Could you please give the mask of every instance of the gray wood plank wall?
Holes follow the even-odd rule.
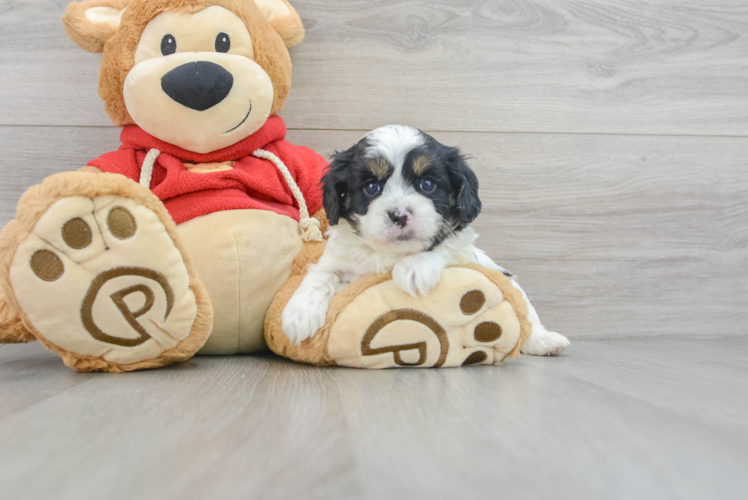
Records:
[[[289,139],[326,154],[354,143],[366,130],[388,123],[405,123],[420,127],[446,143],[464,148],[480,178],[485,209],[477,224],[481,245],[500,263],[518,274],[547,325],[573,338],[745,335],[748,301],[748,4],[730,1],[658,2],[594,0],[583,1],[445,1],[295,0],[307,28],[307,39],[293,50],[294,87],[282,115],[290,128]],[[68,0],[0,0],[0,226],[10,220],[22,191],[52,173],[73,169],[118,146],[118,130],[110,125],[97,94],[98,56],[85,53],[65,37],[59,18]]]

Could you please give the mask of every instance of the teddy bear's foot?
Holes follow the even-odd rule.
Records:
[[[521,322],[513,306],[506,298],[499,286],[479,270],[463,268],[450,268],[445,270],[438,284],[427,296],[415,298],[399,289],[393,281],[387,281],[363,292],[342,311],[330,331],[328,346],[329,357],[338,365],[366,368],[411,367],[452,367],[476,364],[489,364],[501,361],[508,355],[516,352],[521,336]],[[363,335],[352,335],[359,330]]]
[[[38,189],[30,191],[20,202],[18,214],[37,211],[36,220],[17,220],[2,239],[18,239],[15,249],[10,242],[3,241],[3,251],[14,255],[5,275],[20,310],[45,346],[57,352],[69,366],[85,371],[98,370],[117,372],[159,366],[188,358],[203,345],[210,332],[212,308],[202,285],[190,271],[189,263],[177,246],[174,225],[161,204],[150,192],[121,176],[77,173],[51,177]],[[82,175],[91,183],[79,190]],[[48,202],[45,211],[38,206]]]
[[[527,318],[528,310],[522,294],[503,273],[474,264],[447,268],[436,286],[427,296],[413,297],[399,288],[389,275],[368,275],[346,286],[332,301],[323,327],[312,337],[298,344],[292,343],[282,331],[281,313],[303,278],[301,274],[292,277],[277,296],[266,317],[265,332],[268,344],[274,352],[295,360],[320,365],[334,365],[364,368],[415,367],[453,367],[477,364],[489,364],[519,355],[520,348],[530,334],[531,324]]]

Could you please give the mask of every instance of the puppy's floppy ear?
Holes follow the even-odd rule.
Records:
[[[456,206],[457,214],[461,222],[460,226],[466,226],[475,220],[481,212],[482,204],[478,194],[479,183],[477,177],[467,164],[466,159],[457,148],[447,147],[444,157],[447,167],[448,173],[450,180],[457,190]]]
[[[287,47],[291,47],[301,42],[304,37],[304,27],[300,17],[293,7],[289,4],[287,0],[254,0],[257,6],[276,32],[279,34]]]
[[[91,0],[82,2],[74,2],[69,4],[62,18],[65,28],[66,34],[84,50],[95,53],[102,52],[107,41],[117,33],[123,13],[131,0]]]
[[[356,146],[345,151],[337,152],[332,156],[330,164],[327,171],[322,180],[323,188],[323,205],[330,225],[336,225],[341,217],[345,217],[347,213],[347,201],[346,196],[349,196],[348,189],[348,182],[350,174],[356,154]]]

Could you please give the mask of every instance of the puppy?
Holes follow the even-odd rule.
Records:
[[[415,128],[391,124],[372,131],[350,149],[335,154],[323,181],[323,204],[331,226],[327,247],[319,262],[311,267],[282,314],[283,330],[292,342],[298,343],[313,336],[323,324],[331,301],[344,286],[366,274],[392,271],[394,281],[399,288],[414,296],[425,295],[437,284],[444,268],[453,264],[476,263],[497,270],[511,277],[510,273],[496,264],[474,244],[478,235],[469,225],[481,212],[477,178],[458,149],[442,145],[430,136]],[[570,343],[566,338],[543,327],[532,305],[527,301],[532,329],[531,338],[526,342],[523,352],[538,355],[556,355]]]

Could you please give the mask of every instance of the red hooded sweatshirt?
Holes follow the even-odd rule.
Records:
[[[250,156],[255,150],[262,149],[275,154],[288,168],[304,196],[310,216],[322,207],[321,178],[327,163],[324,158],[308,148],[294,145],[285,140],[286,127],[281,117],[273,116],[254,134],[234,145],[206,154],[193,153],[157,139],[136,126],[125,126],[120,137],[122,144],[117,151],[107,153],[87,163],[106,172],[122,174],[138,183],[144,160],[149,150],[154,148],[161,151],[154,166],[150,189],[162,201],[177,224],[217,211],[239,209],[259,209],[272,211],[299,220],[299,207],[290,189],[279,170],[271,161]]]

